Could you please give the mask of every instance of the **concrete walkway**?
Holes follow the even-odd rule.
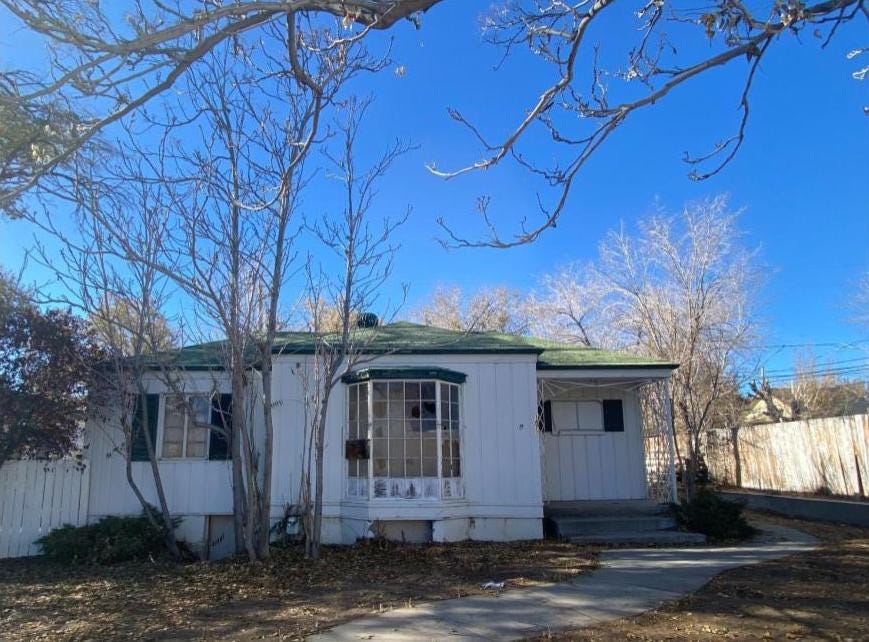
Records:
[[[373,640],[405,641],[450,640],[509,640],[560,629],[584,627],[641,613],[700,588],[714,576],[729,569],[778,558],[813,549],[816,540],[801,532],[792,529],[763,525],[764,534],[745,546],[722,548],[711,547],[675,548],[617,549],[601,552],[599,570],[579,576],[573,581],[542,588],[511,590],[496,596],[475,596],[427,603],[349,622],[311,638],[318,642]]]

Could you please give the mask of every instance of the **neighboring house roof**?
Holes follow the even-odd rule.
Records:
[[[371,328],[358,328],[354,330],[354,340],[366,354],[536,354],[538,369],[633,368],[675,368],[679,364],[623,353],[558,343],[534,338],[490,332],[461,332],[406,322],[398,322]],[[225,361],[226,341],[218,341],[185,347],[170,353],[154,356],[154,366],[168,363],[177,367],[189,369],[207,369],[220,368]],[[277,336],[272,349],[273,354],[314,354],[315,334],[307,332],[281,332]],[[340,338],[333,335],[335,342]]]
[[[749,402],[749,406],[743,414],[742,418],[744,422],[749,424],[766,423],[774,421],[769,409],[766,401],[762,399],[755,399]],[[794,409],[790,403],[777,396],[773,396],[772,401],[780,415],[782,421],[790,421],[794,419]]]

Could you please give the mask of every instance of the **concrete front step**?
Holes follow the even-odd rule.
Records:
[[[565,537],[625,531],[630,532],[665,530],[676,528],[676,521],[671,517],[665,516],[575,517],[560,516],[553,518],[559,536]]]
[[[617,545],[668,545],[691,544],[701,544],[707,542],[704,534],[675,531],[659,530],[661,531],[639,531],[631,532],[627,531],[605,532],[567,537],[569,541],[576,544]]]
[[[547,502],[544,507],[544,514],[549,517],[594,517],[611,516],[618,517],[626,515],[631,516],[644,516],[666,514],[671,513],[671,506],[667,504],[662,504],[648,500],[584,500],[580,501],[559,501]]]

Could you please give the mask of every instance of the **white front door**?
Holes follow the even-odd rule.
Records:
[[[646,483],[641,420],[636,396],[632,391],[596,393],[580,390],[551,401],[549,407],[551,432],[542,432],[542,450],[544,486],[544,501],[561,501],[619,499],[642,499],[646,497]]]

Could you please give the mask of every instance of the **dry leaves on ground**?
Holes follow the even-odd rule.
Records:
[[[171,636],[175,639],[259,638],[298,639],[316,630],[376,611],[481,592],[480,582],[504,580],[507,588],[566,580],[597,565],[591,550],[566,543],[540,541],[506,543],[468,543],[420,546],[375,542],[349,547],[326,547],[320,560],[306,561],[299,547],[277,548],[269,561],[252,565],[239,559],[181,565],[165,563],[131,563],[105,567],[61,567],[36,558],[4,561],[0,564],[0,640],[157,639]]]

